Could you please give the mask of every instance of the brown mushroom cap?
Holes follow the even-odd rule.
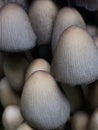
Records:
[[[37,36],[37,42],[39,45],[42,44],[49,44],[51,42],[52,32],[54,21],[58,11],[58,9],[54,3],[52,2],[54,1],[48,0],[35,0],[32,4],[30,9],[29,11],[29,15],[31,22],[33,28]]]
[[[71,122],[72,126],[72,130],[87,130],[88,126],[89,117],[86,113],[82,112],[76,112],[73,116]]]
[[[34,130],[34,129],[30,127],[27,123],[23,123],[15,130]]]
[[[23,51],[33,48],[35,46],[36,36],[31,26],[30,22],[26,13],[19,5],[12,3],[14,4],[10,3],[6,5],[1,9],[0,14],[0,50],[4,51],[8,51],[13,52]]]
[[[10,85],[6,77],[5,77],[1,79],[0,84],[0,95],[1,105],[2,103],[3,107],[7,107],[9,105],[19,105],[20,101],[18,94],[17,94],[12,90]]]
[[[50,66],[48,62],[46,60],[42,59],[38,58],[40,59],[33,60],[29,67],[28,68],[26,74],[26,79],[28,79],[31,75],[33,73],[37,71],[41,70],[45,71],[50,72]]]
[[[19,125],[23,122],[23,118],[21,114],[20,109],[18,106],[12,105],[10,106],[8,106],[4,111],[2,119],[3,125],[5,129],[6,130],[16,130]]]
[[[28,62],[27,61],[22,55],[16,54],[11,54],[5,57],[4,66],[4,70],[5,76],[6,76],[8,80],[11,85],[12,88],[16,91],[21,91],[23,88],[24,83],[25,79],[25,73],[28,66]]]
[[[42,71],[38,71],[34,73],[33,73],[26,82],[24,86],[24,89],[22,94],[21,103],[21,110],[24,118],[27,122],[30,125],[34,128],[38,129],[45,130],[55,129],[64,124],[65,124],[69,117],[70,112],[70,108],[69,104],[67,100],[61,92],[57,85],[55,80],[54,79],[48,72]]]
[[[79,26],[83,28],[87,28],[86,27],[85,23],[82,17],[79,12],[75,9],[73,8],[65,7],[61,9],[58,14],[55,21],[54,26],[52,40],[52,51],[54,52],[57,45],[60,37],[64,30],[73,25],[75,25]]]
[[[60,39],[57,47],[55,51],[53,59],[52,64],[51,70],[53,75],[54,75],[55,79],[60,82],[66,84],[73,86],[83,84],[88,84],[93,82],[98,79],[98,50],[93,40],[89,34],[83,29],[79,27],[73,26],[72,26],[65,30]]]

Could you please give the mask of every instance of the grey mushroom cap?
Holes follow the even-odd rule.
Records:
[[[0,14],[0,50],[4,51],[15,52],[23,51],[33,48],[35,45],[36,40],[36,36],[32,28],[28,17],[25,11],[18,5],[13,3],[10,3],[6,5],[1,9]]]
[[[64,30],[73,25],[75,25],[79,26],[83,28],[87,28],[86,27],[85,23],[81,15],[76,9],[67,7],[62,8],[60,11],[59,11],[55,21],[54,26],[52,40],[52,48],[53,54],[58,43],[60,37]]]
[[[33,28],[37,36],[37,41],[38,45],[47,44],[49,44],[51,42],[52,34],[53,27],[54,23],[58,10],[58,9],[53,1],[49,0],[35,0],[32,4],[29,11],[29,15],[31,22]]]
[[[67,100],[62,93],[58,87],[56,82],[52,76],[47,72],[43,71],[38,71],[34,73],[30,76],[30,77],[26,82],[24,86],[24,89],[22,94],[21,103],[21,111],[24,118],[27,122],[27,123],[33,127],[33,128],[46,130],[55,129],[64,124],[65,124],[69,117],[70,113],[70,106]],[[28,112],[29,110],[29,114]]]
[[[51,71],[56,80],[62,83],[67,84],[73,86],[77,85],[88,84],[93,82],[98,79],[98,50],[93,40],[89,34],[83,29],[79,27],[73,26],[72,26],[65,30],[60,39],[58,45],[54,54],[53,60],[52,62]]]

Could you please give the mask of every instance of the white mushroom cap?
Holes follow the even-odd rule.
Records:
[[[4,130],[16,130],[19,125],[23,122],[23,118],[20,112],[20,108],[18,106],[12,105],[10,106],[8,106],[4,111],[2,119],[4,128],[6,129]]]
[[[33,48],[35,45],[36,37],[32,28],[30,22],[26,13],[21,7],[16,4],[12,3],[6,5],[1,9],[0,14],[0,50],[5,51],[9,51],[14,52],[27,50]]]
[[[88,126],[89,117],[86,113],[82,112],[76,112],[72,118],[71,122],[72,126],[72,130],[87,130]]]
[[[93,40],[87,32],[81,28],[74,26],[72,26],[65,30],[60,39],[57,47],[55,51],[53,59],[52,64],[51,70],[56,80],[62,83],[67,84],[72,86],[92,83],[93,82],[98,79],[98,50]]]
[[[32,4],[29,12],[29,16],[31,21],[32,26],[37,36],[37,41],[39,45],[42,44],[49,44],[51,42],[52,32],[54,21],[57,14],[58,10],[55,4],[50,0],[35,0]]]
[[[1,79],[0,84],[0,95],[1,105],[2,103],[3,107],[7,107],[9,105],[19,105],[20,101],[19,96],[12,90],[10,85],[6,77],[5,77]]]
[[[64,30],[73,25],[75,25],[79,26],[83,28],[86,28],[86,26],[82,17],[78,11],[76,9],[72,8],[65,7],[61,9],[58,14],[55,21],[54,26],[53,32],[52,43],[52,51],[54,52],[57,45],[60,37]]]
[[[38,58],[40,59],[37,59],[33,60],[29,67],[28,68],[26,74],[26,79],[28,79],[31,75],[33,73],[36,71],[42,70],[45,71],[50,72],[50,66],[48,62],[46,60],[42,59]]]
[[[25,73],[28,66],[28,63],[26,59],[21,55],[15,54],[16,55],[13,54],[11,55],[9,55],[5,57],[4,66],[4,71],[5,75],[7,78],[12,88],[16,91],[21,91],[23,88],[24,83],[25,79]]]
[[[27,123],[23,123],[15,130],[34,130],[34,129],[30,127]]]
[[[98,130],[98,107],[93,113],[90,119],[88,126],[88,130]]]
[[[86,28],[88,32],[91,36],[95,36],[98,35],[98,28],[96,26],[92,25],[87,25]]]
[[[55,80],[54,79],[48,72],[42,71],[38,71],[34,73],[30,76],[30,77],[26,82],[24,86],[24,90],[23,91],[21,101],[21,109],[23,116],[28,123],[30,125],[34,128],[38,129],[45,130],[55,129],[64,124],[65,124],[69,117],[70,112],[70,108],[69,104],[67,100],[61,92],[57,85]]]

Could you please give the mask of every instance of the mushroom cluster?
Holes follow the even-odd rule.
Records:
[[[84,6],[89,9],[95,9],[95,3],[91,7],[92,0],[86,7],[83,0],[66,0],[64,4],[62,1],[59,4],[59,0],[0,0],[0,103],[3,109],[2,116],[2,123],[4,130],[71,130],[98,130],[98,27],[85,21],[85,19],[77,8],[72,7],[70,6],[75,4],[80,6]]]

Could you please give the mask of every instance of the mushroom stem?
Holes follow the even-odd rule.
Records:
[[[33,58],[33,57],[30,51],[25,51],[25,56],[28,62],[31,63],[31,62]]]
[[[85,98],[87,101],[88,89],[88,88],[86,84],[82,85],[81,84],[81,88]]]

